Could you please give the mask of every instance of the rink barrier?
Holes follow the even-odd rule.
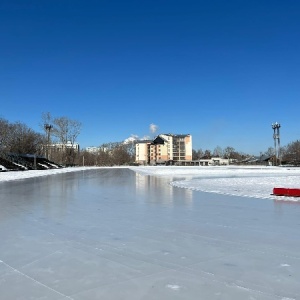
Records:
[[[280,196],[299,197],[300,197],[300,189],[294,188],[278,188],[274,187],[273,190],[273,195]]]

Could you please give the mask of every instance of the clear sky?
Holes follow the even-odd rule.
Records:
[[[21,121],[39,132],[42,112],[49,112],[54,116],[65,116],[82,122],[82,131],[78,140],[82,147],[99,145],[105,142],[121,141],[133,134],[142,137],[150,134],[149,124],[158,125],[157,133],[190,133],[193,137],[193,148],[212,149],[219,147],[233,146],[236,150],[252,154],[258,154],[273,145],[271,124],[276,121],[281,123],[281,145],[300,139],[300,0],[253,0],[249,1],[215,0],[159,0],[121,0],[47,0],[0,0],[0,116],[12,122]]]

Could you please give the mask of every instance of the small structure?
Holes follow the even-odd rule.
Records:
[[[91,153],[96,153],[100,151],[100,147],[90,146],[91,147],[87,147],[86,146],[85,151]]]
[[[280,196],[296,197],[300,197],[300,189],[298,188],[276,188],[276,186],[273,190],[273,195]]]
[[[200,166],[208,166],[225,165],[229,165],[233,161],[230,159],[218,157],[213,157],[209,158],[200,158],[199,163]]]
[[[243,161],[239,161],[239,164],[252,165],[259,165],[270,166],[274,165],[276,159],[274,155],[263,155],[259,156],[255,156],[247,157],[248,158],[241,160]]]
[[[80,149],[80,147],[78,143],[73,143],[70,141],[68,141],[68,142],[64,144],[65,143],[57,143],[50,145],[49,144],[49,149],[56,151],[66,151],[67,149],[71,149],[78,153]]]

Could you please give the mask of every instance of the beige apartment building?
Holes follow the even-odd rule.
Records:
[[[136,162],[140,164],[146,165],[165,164],[176,164],[176,162],[185,161],[192,161],[192,136],[189,134],[159,134],[154,140],[150,140],[140,141],[136,143]]]

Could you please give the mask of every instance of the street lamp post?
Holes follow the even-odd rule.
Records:
[[[49,152],[50,136],[50,132],[53,127],[51,124],[46,124],[48,123],[44,124],[44,127],[46,131],[47,135],[47,140],[46,153],[46,157],[48,161],[49,159]]]
[[[279,165],[281,164],[280,153],[280,129],[281,125],[277,122],[276,122],[272,124],[272,128],[274,132],[273,135],[274,142],[275,158],[275,165],[277,165],[277,158],[278,160]]]

